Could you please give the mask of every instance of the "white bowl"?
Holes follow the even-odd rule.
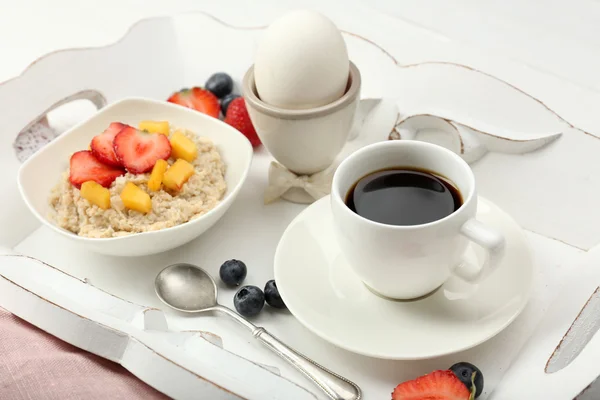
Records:
[[[249,142],[240,132],[219,120],[190,109],[170,103],[140,98],[126,98],[102,109],[90,118],[69,130],[29,158],[20,168],[18,178],[19,190],[26,204],[37,218],[44,224],[59,234],[92,251],[105,254],[121,256],[135,256],[152,254],[169,250],[189,242],[206,231],[220,219],[232,204],[244,183],[250,168],[253,152]],[[188,129],[199,135],[212,139],[221,155],[226,167],[225,177],[227,189],[223,199],[215,208],[198,218],[177,226],[161,230],[114,238],[93,238],[81,237],[57,226],[47,218],[50,208],[48,201],[52,188],[59,182],[61,175],[68,167],[71,154],[77,151],[87,149],[92,138],[101,132],[114,120],[137,126],[140,120],[168,120],[172,125]]]

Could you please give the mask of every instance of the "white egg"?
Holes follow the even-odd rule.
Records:
[[[289,13],[278,19],[267,28],[258,47],[255,58],[254,71],[257,92],[262,101],[277,107],[288,109],[306,109],[326,105],[340,98],[346,90],[349,74],[349,60],[345,42],[340,32],[331,20],[319,13],[307,10],[298,10]]]

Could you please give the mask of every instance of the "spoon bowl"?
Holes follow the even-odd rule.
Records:
[[[192,313],[204,311],[217,305],[217,287],[215,282],[207,272],[200,268],[194,265],[185,263],[177,263],[169,266],[161,271],[157,276],[155,282],[155,288],[157,295],[162,302],[171,307],[179,311]]]

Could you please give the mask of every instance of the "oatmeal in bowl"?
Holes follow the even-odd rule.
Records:
[[[200,136],[184,128],[172,128],[167,121],[143,121],[138,129],[115,122],[103,133],[92,140],[91,150],[75,153],[70,159],[71,168],[79,171],[66,170],[63,174],[59,183],[53,188],[49,200],[51,207],[49,219],[61,227],[81,236],[96,238],[108,238],[164,229],[185,223],[204,214],[216,206],[222,198],[227,187],[224,177],[226,168],[218,151],[211,140]],[[113,136],[114,130],[119,130],[113,140],[121,143],[123,135],[130,135],[123,144],[131,148],[133,164],[140,164],[140,151],[134,150],[147,135],[166,135],[169,139],[147,147],[146,152],[152,152],[156,154],[145,166],[128,168],[119,161],[119,157],[111,157],[112,146],[96,145],[106,140],[95,140],[104,136]],[[168,181],[169,173],[181,165],[188,168],[189,177],[179,186]],[[108,180],[97,170],[89,171],[89,166],[96,163],[103,164],[96,167],[108,174]],[[163,134],[143,128],[164,125]],[[138,197],[143,200],[135,202],[128,197]],[[109,153],[108,158],[101,155],[103,151]],[[162,144],[167,150],[160,150]],[[106,159],[107,165],[101,162]]]
[[[114,255],[146,255],[168,250],[188,242],[206,231],[223,216],[239,192],[249,170],[253,152],[249,141],[235,129],[217,119],[177,105],[147,99],[129,98],[108,106],[86,121],[68,131],[39,151],[22,165],[19,175],[19,188],[23,198],[35,216],[48,227],[93,251]]]

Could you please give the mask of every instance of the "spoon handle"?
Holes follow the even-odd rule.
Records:
[[[263,328],[258,326],[253,332],[253,336],[259,340],[275,353],[288,362],[316,384],[333,400],[357,400],[361,399],[361,390],[356,384],[318,364],[314,361],[294,350],[282,342]]]

